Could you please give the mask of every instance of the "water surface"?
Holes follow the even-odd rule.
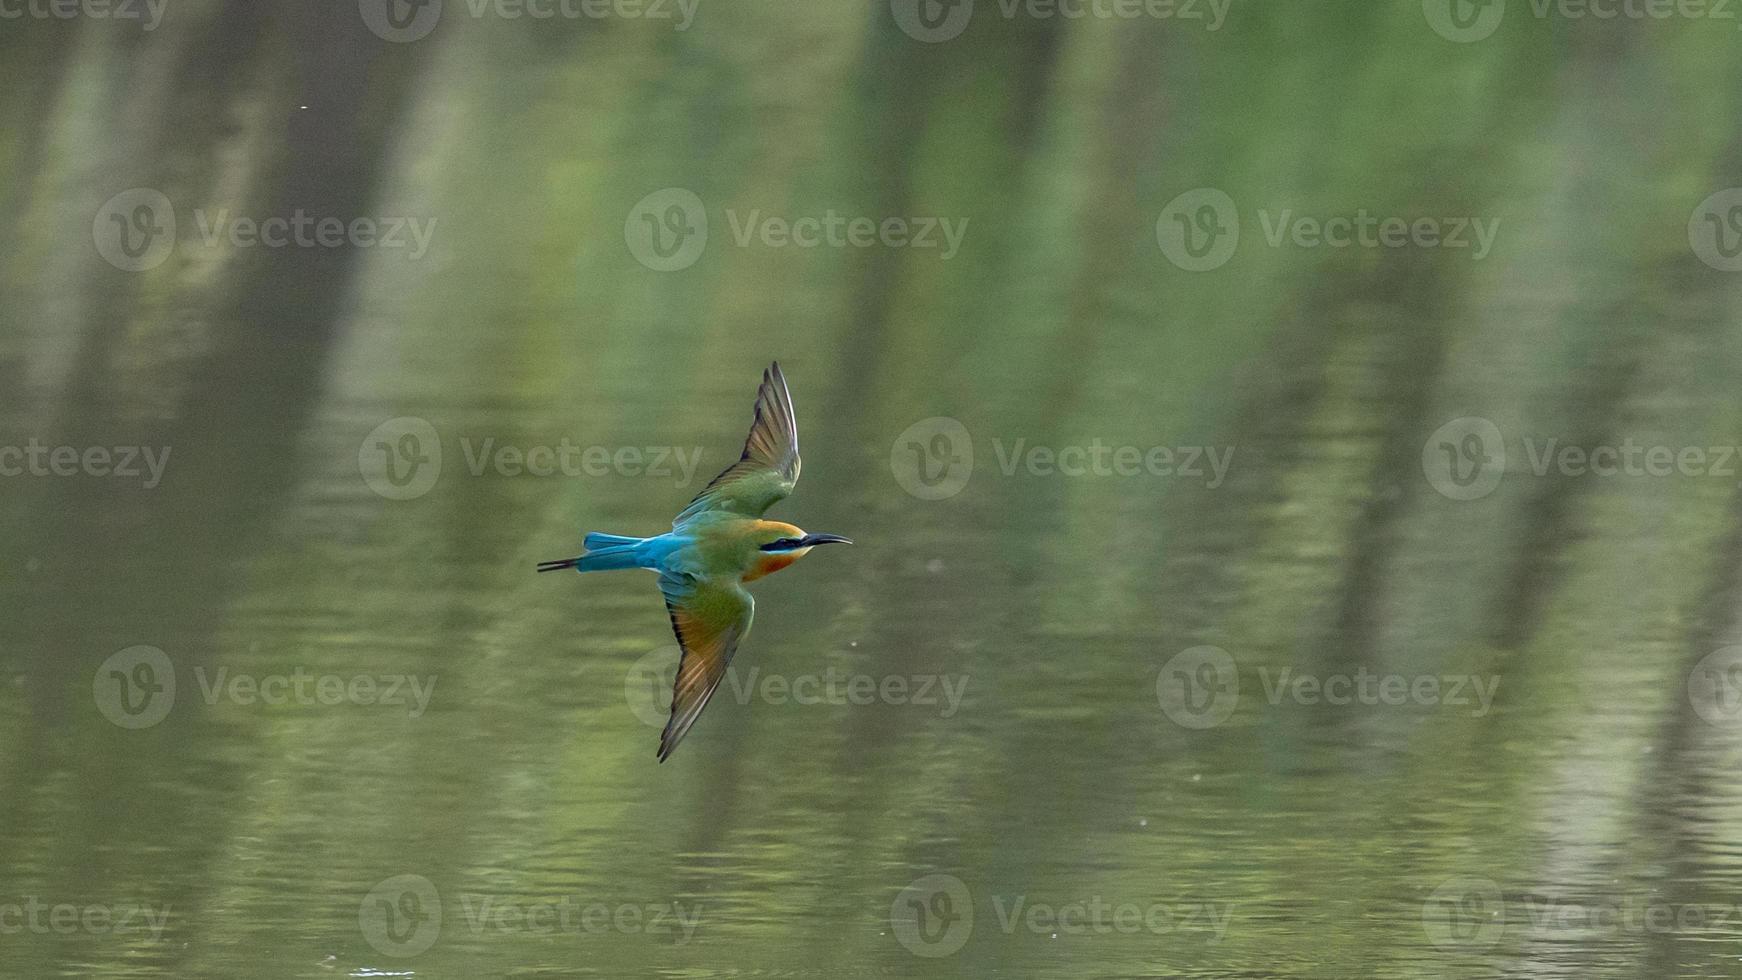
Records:
[[[635,18],[538,24],[448,13],[428,39],[386,43],[339,2],[272,11],[217,1],[183,5],[149,36],[97,21],[21,22],[0,35],[7,241],[0,243],[0,444],[168,449],[160,481],[81,472],[0,481],[0,668],[0,971],[10,976],[522,976],[1697,977],[1742,975],[1741,736],[1710,654],[1737,641],[1737,478],[1534,472],[1542,445],[1716,447],[1737,443],[1735,281],[1689,250],[1689,213],[1737,178],[1734,38],[1721,25],[1544,20],[1516,10],[1490,39],[1459,45],[1434,33],[1417,4],[1236,4],[1218,31],[1184,21],[1007,18],[985,10],[947,44],[907,37],[882,3],[710,5],[687,31]],[[766,581],[733,677],[670,763],[658,765],[656,674],[673,638],[648,575],[536,576],[534,562],[573,553],[586,530],[655,534],[740,448],[758,375],[777,356],[791,378],[806,452],[801,485],[771,516],[857,540]],[[196,208],[435,219],[428,251],[187,245]],[[967,219],[959,251],[739,243],[749,214]],[[1307,247],[1265,235],[1283,213],[1497,222],[1491,249]],[[127,187],[157,187],[176,205],[184,245],[151,271],[122,272],[92,248],[92,214]],[[675,186],[705,202],[711,237],[695,264],[665,273],[639,260],[624,229],[647,194]],[[1156,244],[1170,201],[1213,186],[1237,204],[1243,241],[1225,266],[1187,272]],[[1504,478],[1475,500],[1428,479],[1440,427],[1466,416],[1491,420],[1507,442]],[[551,476],[526,470],[569,446],[601,452]],[[1138,472],[1065,472],[1101,451]]]

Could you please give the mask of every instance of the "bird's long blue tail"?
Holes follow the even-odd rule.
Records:
[[[586,553],[577,557],[539,563],[536,571],[543,572],[573,568],[580,572],[601,571],[646,567],[646,557],[640,548],[646,539],[595,532],[586,535],[583,541]]]

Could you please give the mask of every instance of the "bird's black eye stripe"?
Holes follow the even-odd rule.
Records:
[[[760,546],[760,550],[767,551],[777,551],[792,550],[799,547],[803,544],[799,539],[791,538],[783,538]]]

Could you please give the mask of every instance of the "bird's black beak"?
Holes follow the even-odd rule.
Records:
[[[823,533],[825,534],[806,534],[800,539],[802,547],[810,547],[825,544],[853,544],[852,540],[839,535]]]

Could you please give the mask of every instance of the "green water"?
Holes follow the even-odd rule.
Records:
[[[1721,449],[1742,442],[1737,277],[1697,241],[1714,194],[1742,182],[1735,22],[1576,18],[1514,2],[1492,35],[1465,44],[1437,34],[1419,2],[1233,2],[1218,27],[1180,17],[1048,18],[983,1],[959,37],[917,40],[884,3],[704,1],[688,27],[632,16],[517,21],[452,3],[427,38],[390,43],[364,29],[356,3],[185,2],[152,31],[97,18],[0,20],[0,472],[0,945],[0,975],[128,977],[537,976],[1742,977],[1742,720],[1733,699],[1742,508],[1735,472],[1595,473],[1536,461],[1563,446]],[[757,585],[757,623],[721,693],[668,764],[654,759],[674,640],[650,575],[534,575],[534,562],[574,554],[585,530],[654,534],[740,449],[759,372],[777,357],[792,382],[805,458],[798,491],[769,516],[855,539]],[[213,222],[295,214],[405,220],[402,246],[264,247]],[[114,194],[154,188],[175,208],[176,248],[136,273],[104,243]],[[1160,245],[1176,227],[1203,239],[1207,187],[1237,208],[1240,243],[1206,272]],[[1312,229],[1367,216],[1470,243],[1329,246]],[[1505,468],[1470,477],[1466,418],[1489,420],[1505,444]],[[787,244],[808,217],[822,244]]]

